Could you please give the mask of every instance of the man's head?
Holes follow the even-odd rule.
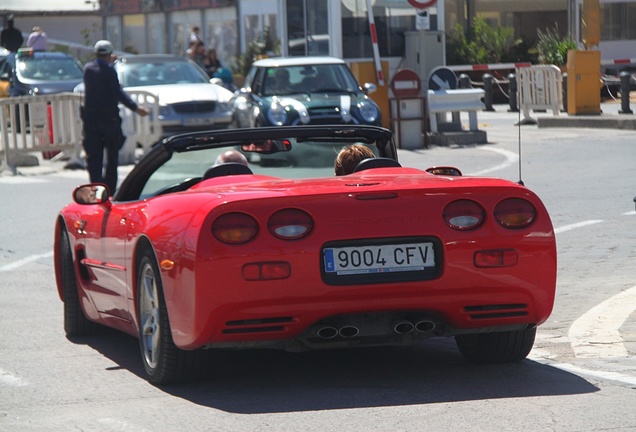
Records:
[[[9,27],[13,27],[14,23],[14,14],[13,16],[12,14],[7,17],[7,23]]]
[[[235,150],[228,150],[218,156],[216,160],[214,166],[219,165],[225,163],[239,163],[243,165],[248,166],[248,162],[245,156],[241,153]]]
[[[106,40],[100,40],[98,41],[97,41],[94,47],[94,51],[96,56],[105,58],[110,56],[113,52],[113,47],[110,41]]]

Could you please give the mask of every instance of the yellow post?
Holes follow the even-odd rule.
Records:
[[[586,49],[590,49],[595,46],[598,46],[600,42],[600,0],[584,0],[583,3],[582,18],[581,29],[582,39]]]
[[[567,69],[568,73],[567,80],[567,102],[568,114],[578,115],[583,114],[591,114],[595,115],[600,114],[600,88],[599,84],[600,80],[600,51],[596,50],[568,50]]]
[[[378,104],[382,114],[382,126],[386,128],[390,128],[389,101],[389,84],[386,80],[383,86],[378,85],[376,78],[376,70],[373,62],[351,62],[350,68],[360,85],[364,85],[364,83],[374,83],[377,87],[377,91],[369,96]],[[384,77],[388,77],[389,73],[389,65],[387,61],[382,61],[381,64]]]

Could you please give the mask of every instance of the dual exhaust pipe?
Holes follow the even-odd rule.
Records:
[[[414,322],[403,320],[394,323],[392,327],[394,332],[397,334],[403,335],[408,334],[414,331],[421,333],[431,332],[435,329],[436,325],[433,321],[425,320]],[[338,336],[345,338],[351,338],[357,336],[359,333],[359,328],[355,326],[348,325],[338,328],[330,326],[325,326],[318,329],[316,335],[322,339],[332,339]]]

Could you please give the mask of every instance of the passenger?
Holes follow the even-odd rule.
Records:
[[[274,92],[283,93],[291,91],[292,89],[290,81],[290,75],[289,70],[282,68],[276,70],[275,77],[275,82],[273,90]]]
[[[366,159],[375,158],[373,151],[369,148],[360,144],[354,144],[342,149],[337,156],[334,165],[335,175],[339,176],[351,174],[360,162]]]
[[[243,165],[248,166],[248,161],[246,157],[241,153],[235,150],[228,150],[218,156],[214,164],[214,166],[220,165],[226,163],[238,163]]]

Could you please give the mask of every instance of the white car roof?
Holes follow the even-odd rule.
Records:
[[[259,60],[253,63],[253,66],[260,67],[270,67],[293,66],[320,65],[321,64],[345,64],[344,60],[335,57],[323,56],[307,57],[303,56],[301,57],[278,57]]]

